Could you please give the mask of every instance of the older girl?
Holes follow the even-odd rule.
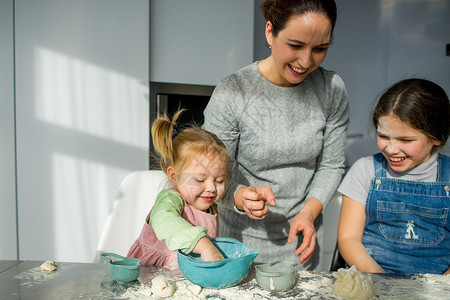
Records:
[[[352,166],[339,188],[343,196],[338,236],[339,249],[347,264],[354,265],[362,272],[393,273],[449,273],[450,261],[450,157],[438,153],[437,149],[445,144],[449,135],[450,106],[448,97],[443,89],[434,83],[423,79],[408,79],[396,83],[382,95],[373,113],[373,124],[377,132],[377,145],[381,152],[370,157],[361,158]]]

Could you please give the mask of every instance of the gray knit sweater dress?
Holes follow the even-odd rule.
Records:
[[[334,72],[319,68],[307,76],[297,87],[278,87],[267,80],[261,75],[256,62],[223,79],[217,86],[204,112],[205,120],[203,128],[216,134],[225,144],[230,156],[230,177],[224,197],[219,202],[220,226],[220,236],[233,237],[249,245],[260,252],[255,262],[271,262],[279,259],[298,260],[293,254],[302,241],[301,232],[293,244],[287,243],[291,219],[300,211],[306,199],[313,197],[319,199],[325,207],[335,192],[344,172],[344,153],[348,120],[348,104],[345,86],[341,78]],[[233,207],[234,194],[240,185],[251,186],[268,186],[272,188],[277,205],[270,208],[269,215],[263,220],[253,220]],[[319,258],[315,253],[308,269],[314,269]],[[317,227],[321,223],[317,220]]]

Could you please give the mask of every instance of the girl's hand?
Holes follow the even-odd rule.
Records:
[[[295,255],[298,256],[300,255],[299,259],[300,263],[304,264],[313,254],[315,250],[317,234],[314,225],[315,218],[319,215],[322,210],[323,206],[319,200],[314,198],[309,198],[306,202],[304,206],[300,212],[294,217],[290,225],[290,231],[288,237],[288,243],[292,243],[297,235],[298,232],[302,232],[303,236],[303,241],[299,248],[295,251]]]
[[[202,237],[197,243],[192,252],[196,253],[201,255],[201,260],[204,261],[215,261],[219,260],[224,259],[224,258],[220,252],[214,245],[209,238],[205,237]]]
[[[266,204],[267,201],[272,207],[276,205],[275,199],[272,191],[270,187],[256,186],[250,187],[243,187],[238,190],[235,197],[235,202],[241,205],[236,205],[239,209],[244,210],[250,218],[260,220],[258,219],[263,219],[267,216],[269,212],[269,208]]]
[[[224,259],[224,258],[217,248],[213,245],[210,246],[212,247],[208,247],[204,249],[201,253],[201,260],[204,261],[215,261]]]

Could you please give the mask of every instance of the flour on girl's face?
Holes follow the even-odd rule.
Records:
[[[401,173],[409,170],[422,163],[426,162],[431,156],[433,147],[438,145],[441,143],[431,139],[420,131],[412,127],[408,124],[402,121],[397,116],[390,114],[379,118],[377,129],[377,146],[389,162],[390,167],[395,171]]]
[[[197,155],[188,166],[179,173],[174,167],[169,167],[168,174],[175,189],[182,195],[186,202],[195,208],[200,210],[205,211],[215,203],[223,196],[225,188],[225,182],[227,174],[227,163],[213,152]]]

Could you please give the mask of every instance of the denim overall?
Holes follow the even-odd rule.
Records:
[[[449,216],[450,202],[450,157],[439,154],[438,159],[438,174],[436,182],[420,182],[387,178],[386,174],[387,162],[382,154],[378,153],[373,156],[376,177],[372,179],[366,205],[366,222],[362,242],[368,252],[381,267],[388,273],[403,273],[407,274],[428,273],[440,274],[446,271],[450,265],[450,220]]]

